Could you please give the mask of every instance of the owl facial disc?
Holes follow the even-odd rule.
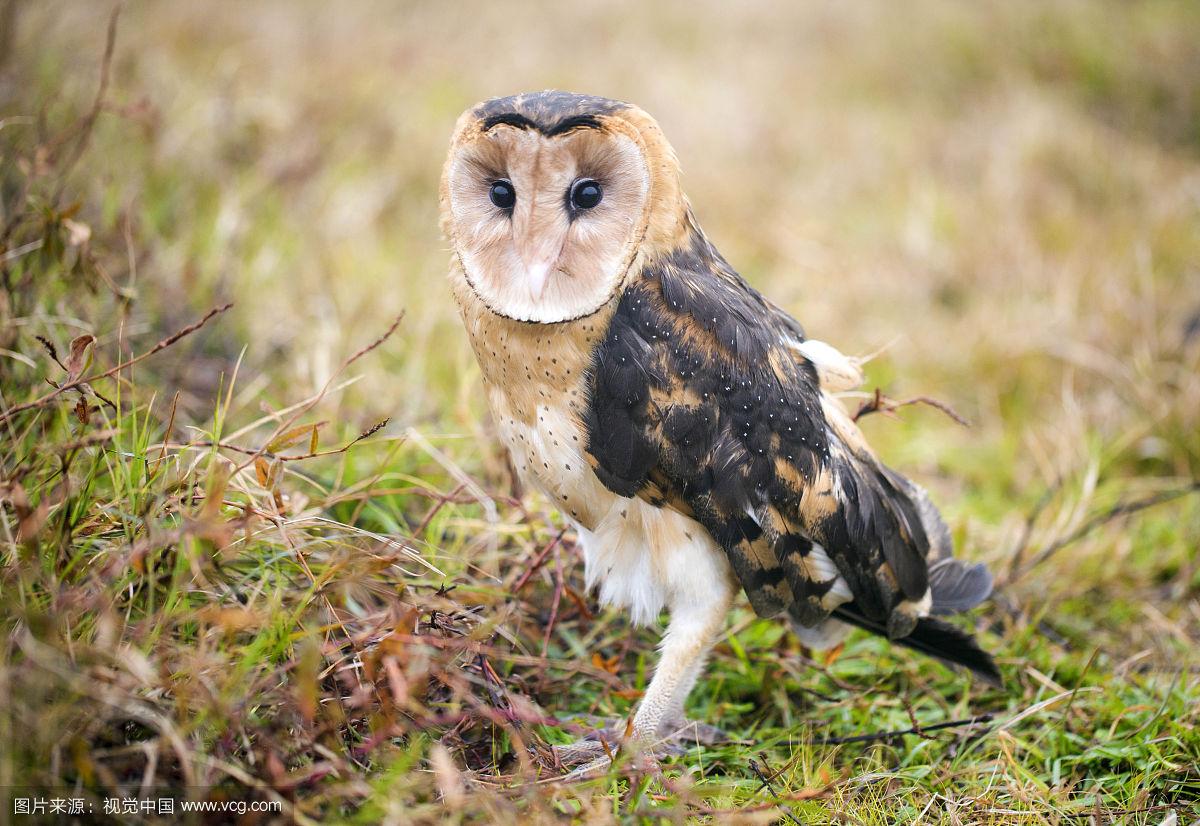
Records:
[[[594,313],[616,293],[633,261],[646,226],[650,176],[642,142],[626,122],[603,112],[547,112],[539,121],[513,110],[480,116],[477,108],[463,117],[444,174],[445,227],[468,284],[491,311],[511,319],[540,323],[554,323],[576,319]]]

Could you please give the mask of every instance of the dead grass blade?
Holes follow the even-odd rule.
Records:
[[[67,381],[57,387],[52,391],[32,401],[16,405],[0,412],[0,422],[6,421],[24,412],[44,406],[68,390],[116,375],[130,367],[141,362],[166,349],[185,337],[199,330],[213,318],[229,310],[234,303],[227,303],[210,310],[198,321],[159,341],[149,350],[135,357],[128,359],[105,371]]]

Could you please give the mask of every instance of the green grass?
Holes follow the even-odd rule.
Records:
[[[765,2],[732,19],[714,4],[444,8],[259,4],[130,4],[122,13],[103,102],[91,124],[109,10],[89,4],[21,3],[11,49],[0,53],[0,630],[0,785],[102,798],[138,795],[141,787],[217,800],[278,800],[288,816],[311,822],[774,821],[813,823],[1165,823],[1200,819],[1200,497],[1186,494],[1200,470],[1200,115],[1200,19],[1192,4],[1014,3],[983,9],[932,2],[812,8]],[[657,116],[677,146],[700,220],[731,261],[819,337],[857,354],[881,349],[868,380],[897,399],[925,393],[949,403],[972,422],[962,429],[926,406],[863,419],[868,436],[888,461],[928,486],[945,511],[963,556],[988,562],[1000,582],[996,598],[967,618],[999,660],[1007,685],[999,690],[862,634],[831,660],[803,651],[781,625],[738,607],[689,708],[735,740],[670,759],[656,775],[623,758],[607,779],[560,782],[547,747],[572,739],[586,718],[628,716],[652,671],[657,630],[635,630],[584,592],[578,551],[550,504],[518,489],[496,444],[469,349],[442,281],[447,255],[437,232],[436,177],[457,112],[487,95],[558,85],[635,100]],[[108,371],[231,301],[235,305],[132,367],[60,392],[51,385]],[[983,715],[988,723],[846,742]],[[521,33],[516,52],[496,32]]]

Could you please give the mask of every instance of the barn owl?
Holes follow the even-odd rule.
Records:
[[[683,190],[676,155],[655,120],[633,105],[598,97],[550,91],[488,100],[467,110],[456,123],[440,187],[442,226],[452,248],[451,286],[476,357],[497,431],[523,481],[549,497],[578,533],[588,583],[603,604],[626,608],[635,623],[655,623],[664,609],[670,614],[658,664],[622,741],[661,745],[686,732],[684,705],[740,589],[760,616],[785,616],[806,645],[837,645],[850,625],[867,629],[998,683],[998,668],[970,635],[936,616],[973,608],[991,593],[991,577],[984,567],[955,560],[947,528],[922,488],[879,462],[832,393],[862,381],[856,363],[825,343],[807,338],[798,322],[743,281],[702,232]],[[561,749],[563,761],[595,768],[609,759],[611,746],[593,738]]]

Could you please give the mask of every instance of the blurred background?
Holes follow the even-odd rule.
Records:
[[[1187,496],[1135,520],[1096,523],[1029,577],[1013,549],[1049,548],[1116,505],[1187,487],[1200,469],[1200,3],[1165,0],[1138,2],[716,2],[131,2],[124,6],[102,110],[70,182],[83,206],[74,219],[113,240],[93,250],[109,286],[88,285],[93,299],[63,298],[7,337],[3,347],[31,355],[31,331],[96,332],[99,348],[145,346],[228,300],[235,308],[146,368],[163,388],[180,388],[178,431],[210,421],[216,394],[241,358],[228,416],[245,421],[317,392],[343,360],[406,315],[395,337],[350,371],[361,379],[323,401],[321,412],[345,435],[391,416],[382,438],[416,428],[471,474],[504,481],[474,364],[444,279],[449,256],[438,227],[437,185],[449,135],[459,113],[482,98],[557,87],[627,100],[654,114],[679,153],[686,190],[707,233],[742,276],[800,320],[810,334],[854,355],[874,354],[867,383],[894,398],[934,396],[970,420],[964,429],[927,406],[863,420],[884,458],[931,488],[968,555],[986,560],[1011,584],[1003,599],[1059,614],[1058,632],[1086,647],[1110,645],[1113,657],[1145,650],[1169,662],[1200,639],[1199,506]],[[1,4],[0,107],[5,159],[34,165],[46,125],[88,108],[96,92],[110,4],[11,0]],[[421,518],[400,506],[397,524]]]
[[[966,432],[926,416],[893,447],[892,461],[933,467],[946,450],[963,449],[1019,489],[1075,469],[1093,450],[1121,450],[1163,475],[1195,472],[1200,395],[1185,352],[1200,325],[1200,13],[1192,3],[1141,3],[746,3],[734,13],[724,3],[130,3],[125,10],[105,110],[84,173],[101,193],[105,219],[120,221],[137,240],[133,329],[170,329],[217,302],[236,300],[234,317],[204,339],[202,355],[224,364],[246,346],[246,362],[278,379],[257,392],[304,392],[322,383],[342,357],[404,309],[402,336],[370,370],[372,392],[344,397],[365,419],[393,413],[410,422],[479,415],[473,365],[443,282],[448,256],[437,226],[437,181],[455,116],[478,100],[529,89],[564,88],[633,101],[657,117],[677,149],[697,216],[723,252],[750,282],[796,315],[811,333],[857,355],[881,349],[871,377],[893,395],[929,393],[953,405],[976,425]],[[24,3],[7,63],[18,62],[47,110],[91,100],[109,9],[104,3]],[[199,389],[215,381],[202,360],[188,363],[186,381]]]

